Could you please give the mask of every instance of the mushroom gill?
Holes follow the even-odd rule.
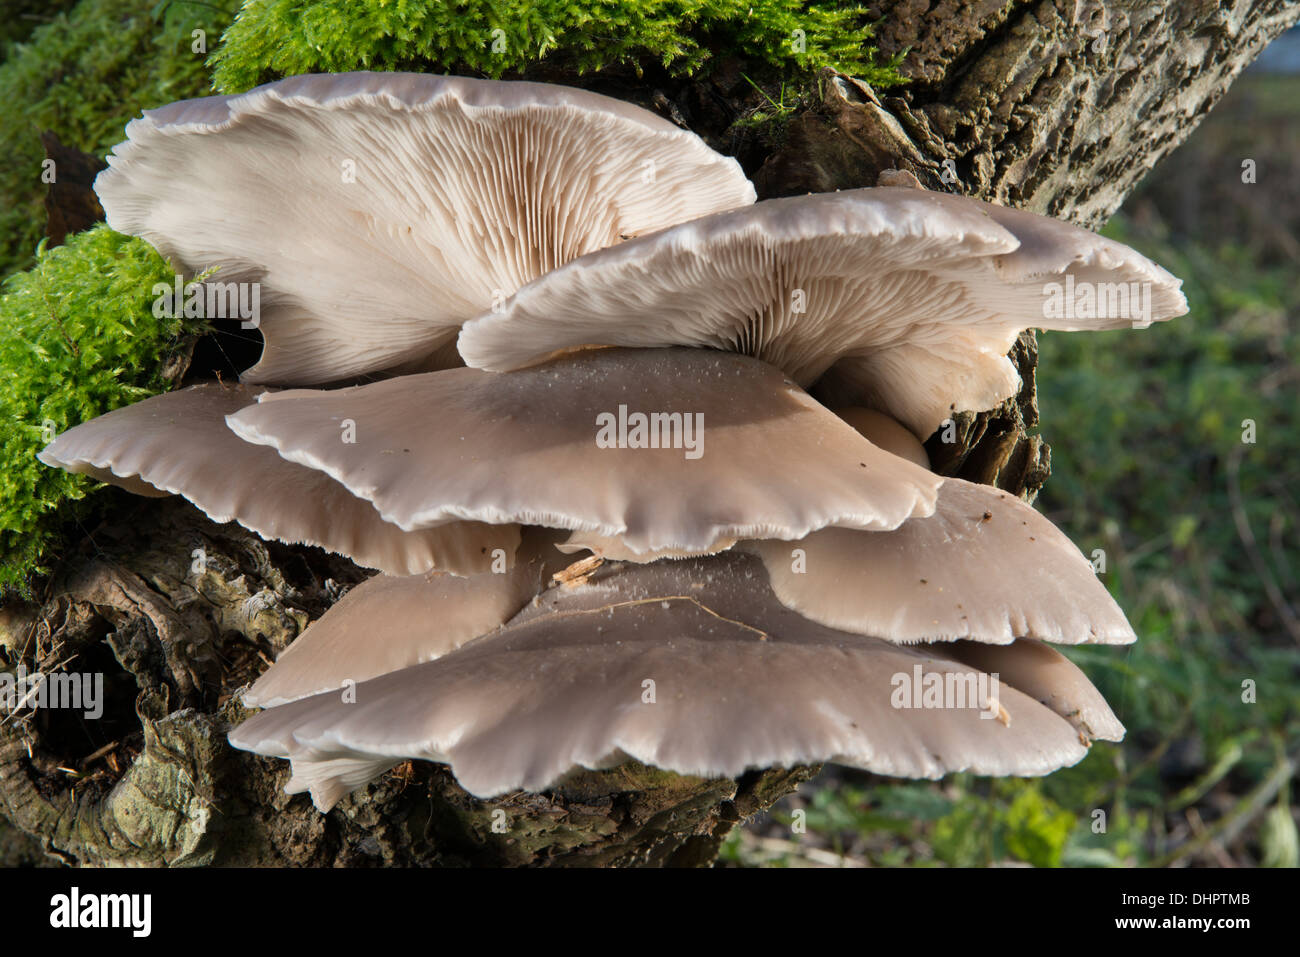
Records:
[[[887,413],[924,438],[954,411],[984,411],[1016,393],[1021,383],[1006,354],[1023,329],[1094,330],[1139,327],[1187,312],[1180,281],[1128,247],[1067,223],[962,197],[909,188],[880,187],[769,200],[702,218],[584,256],[524,286],[501,307],[465,324],[458,346],[469,366],[495,370],[513,370],[564,349],[595,345],[641,347],[685,345],[739,352],[767,361],[832,405],[866,406]]]
[[[321,384],[409,363],[453,340],[460,324],[559,264],[632,236],[754,201],[754,191],[734,160],[713,152],[697,137],[642,109],[604,96],[561,86],[403,73],[352,73],[295,76],[234,96],[215,96],[169,104],[132,121],[95,184],[110,227],[146,239],[188,275],[217,268],[217,281],[259,283],[264,352],[244,380],[279,385]]]

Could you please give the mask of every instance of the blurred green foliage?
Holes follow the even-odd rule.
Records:
[[[241,92],[270,79],[310,72],[335,72],[360,69],[468,73],[494,77],[519,72],[543,60],[558,68],[587,72],[625,64],[637,69],[653,61],[678,74],[696,73],[715,55],[728,54],[776,69],[790,68],[806,74],[830,65],[882,87],[902,81],[892,65],[877,62],[865,9],[857,5],[797,0],[546,0],[531,2],[412,0],[247,0],[214,58],[216,87],[224,92]]]
[[[1300,437],[1295,427],[1300,379],[1300,295],[1295,262],[1273,261],[1230,235],[1207,235],[1196,241],[1171,237],[1155,216],[1143,224],[1122,216],[1106,230],[1182,276],[1191,311],[1184,317],[1138,333],[1046,334],[1040,338],[1040,409],[1053,450],[1053,475],[1038,504],[1088,553],[1100,547],[1107,557],[1106,581],[1138,631],[1138,643],[1118,657],[1111,649],[1080,649],[1071,656],[1088,672],[1129,728],[1127,751],[1147,756],[1136,765],[1071,769],[1050,781],[1054,790],[1088,786],[1090,799],[1123,798],[1120,808],[1150,807],[1152,827],[1180,829],[1185,821],[1222,819],[1237,796],[1255,787],[1285,755],[1300,756],[1300,629],[1293,618],[1300,602]],[[1285,831],[1245,834],[1232,849],[1246,864],[1277,854]],[[1150,831],[1131,847],[1139,862],[1164,861],[1173,842]],[[1254,682],[1256,699],[1244,702],[1244,682]],[[1188,787],[1198,792],[1191,803],[1178,800]],[[1175,759],[1190,747],[1194,759]],[[1252,188],[1233,177],[1244,194]]]
[[[0,594],[9,589],[24,592],[32,574],[44,571],[41,562],[63,524],[83,514],[75,507],[96,482],[43,465],[35,456],[58,432],[167,388],[162,371],[168,353],[179,347],[183,320],[153,316],[153,283],[175,281],[171,268],[148,243],[116,233],[102,225],[72,237],[66,246],[40,251],[33,269],[11,276],[0,288],[0,367],[5,371],[6,387],[0,391],[0,475]]]
[[[210,47],[233,16],[238,0],[160,3],[155,0],[84,0],[34,29],[24,41],[10,45],[0,66],[0,153],[6,160],[0,167],[0,277],[30,264],[44,225],[41,130],[52,130],[66,145],[101,155],[124,138],[124,125],[144,109],[211,92],[204,54],[193,51],[195,29],[206,29],[206,44]],[[57,7],[41,11],[47,18]]]
[[[4,60],[5,48],[10,44],[24,40],[38,27],[53,20],[54,16],[69,9],[76,4],[76,0],[8,0],[5,7],[5,16],[0,19],[0,62]]]

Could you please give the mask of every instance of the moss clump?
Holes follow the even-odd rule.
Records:
[[[4,59],[5,49],[9,44],[24,40],[40,25],[52,19],[55,14],[65,11],[75,5],[75,0],[7,0],[4,19],[0,19],[0,60]]]
[[[57,543],[61,526],[79,511],[59,510],[62,505],[82,500],[95,482],[45,466],[35,456],[58,432],[111,410],[165,390],[166,358],[179,347],[184,320],[153,316],[153,284],[174,282],[174,274],[165,260],[144,241],[121,235],[102,225],[73,237],[66,246],[40,250],[33,269],[11,276],[0,289],[0,364],[7,381],[0,393],[0,590],[26,590],[31,574],[43,573],[42,556]]]
[[[658,62],[675,74],[698,71],[714,53],[728,53],[781,70],[788,68],[807,73],[826,67],[841,69],[881,86],[901,81],[893,66],[877,63],[864,8],[855,5],[799,0],[524,0],[462,0],[453,4],[436,0],[247,0],[213,59],[215,87],[226,93],[242,92],[264,81],[300,73],[357,70],[475,73],[491,77],[520,72],[544,59],[558,67],[585,72],[616,66]]]
[[[0,154],[6,158],[0,166],[0,276],[29,265],[44,223],[41,130],[53,130],[66,145],[101,155],[122,138],[125,123],[143,110],[211,91],[204,52],[194,52],[193,29],[205,29],[207,46],[233,18],[238,0],[216,0],[202,4],[173,2],[156,16],[157,0],[82,0],[74,8],[33,31],[27,41],[10,46],[0,70]]]

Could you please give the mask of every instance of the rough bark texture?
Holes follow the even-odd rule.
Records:
[[[62,662],[74,671],[104,671],[107,709],[99,720],[83,722],[67,711],[24,711],[0,731],[0,809],[15,827],[40,839],[45,851],[70,864],[368,865],[393,864],[697,865],[710,862],[732,824],[764,808],[814,773],[808,768],[751,773],[736,781],[687,778],[630,763],[608,772],[580,773],[545,795],[517,793],[489,803],[467,796],[445,768],[423,762],[406,764],[324,816],[315,812],[304,797],[283,794],[287,765],[229,749],[224,733],[246,715],[235,694],[364,572],[317,549],[271,546],[236,525],[215,526],[182,501],[133,501],[124,494],[115,522],[95,528],[49,586],[49,599],[39,607],[11,608],[0,623],[0,644],[10,661],[19,658],[50,673]]]
[[[282,794],[287,765],[230,750],[224,733],[242,714],[234,694],[364,572],[319,550],[268,545],[234,525],[215,526],[180,501],[137,500],[120,495],[113,522],[88,531],[36,604],[0,611],[0,648],[8,664],[105,672],[108,713],[97,723],[42,711],[0,725],[0,863],[36,862],[44,856],[72,864],[505,865],[706,865],[733,824],[773,803],[817,769],[772,770],[720,782],[685,778],[634,765],[581,774],[552,792],[479,802],[459,788],[444,767],[408,763],[321,816],[304,797]],[[720,62],[707,77],[687,82],[652,76],[540,77],[602,89],[657,110],[739,156],[763,197],[873,185],[882,169],[907,168],[925,184],[1096,226],[1113,212],[1142,175],[1177,145],[1268,41],[1300,17],[1300,8],[1280,0],[1192,0],[1169,5],[1145,3],[878,0],[879,41],[885,55],[910,48],[903,67],[910,85],[881,94],[845,76],[827,74],[794,114],[760,132],[742,122],[760,103],[734,62]],[[1032,498],[1049,472],[1049,448],[1036,436],[1035,339],[1027,333],[1012,352],[1025,384],[1020,396],[985,414],[959,416],[949,434],[930,437],[935,468]]]

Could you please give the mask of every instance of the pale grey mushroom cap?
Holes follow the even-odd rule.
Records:
[[[825,625],[903,643],[968,639],[1005,645],[1021,637],[1064,643],[1131,643],[1136,636],[1120,608],[1094,574],[1092,566],[1064,534],[1036,510],[1002,490],[949,477],[940,491],[934,515],[908,521],[892,532],[841,535],[842,529],[824,529],[796,542],[744,542],[739,548],[759,555],[767,567],[774,592],[784,604]],[[873,409],[847,408],[836,413],[879,447],[916,463],[929,462],[923,445],[901,425]]]
[[[1089,737],[1051,706],[1041,704],[1043,668],[1033,671],[1032,695],[1006,682],[979,689],[980,671],[956,659],[950,646],[903,646],[826,629],[783,608],[765,591],[763,569],[752,557],[734,554],[645,565],[605,565],[579,588],[552,588],[505,627],[434,660],[357,685],[355,703],[344,704],[336,694],[313,696],[260,713],[230,733],[233,746],[293,762],[288,792],[309,791],[322,810],[390,767],[410,758],[449,763],[462,786],[479,797],[551,787],[575,769],[605,767],[631,759],[676,772],[707,777],[736,775],[753,768],[831,761],[890,775],[931,778],[962,770],[985,774],[1039,775],[1076,762],[1086,753]],[[935,675],[970,692],[940,708],[906,708],[898,690],[915,676]],[[1071,684],[1068,697],[1104,708]],[[980,717],[999,705],[999,718]]]
[[[741,352],[771,363],[834,405],[867,405],[886,412],[924,437],[954,411],[987,409],[1016,392],[1020,380],[1005,354],[1023,329],[1102,329],[1130,327],[1136,322],[1115,309],[1095,317],[1049,314],[1048,284],[1067,281],[1148,284],[1151,321],[1186,312],[1179,281],[1131,249],[1075,226],[970,199],[905,188],[885,187],[771,200],[696,220],[584,256],[523,287],[497,312],[474,318],[462,331],[458,347],[470,367],[511,370],[563,350],[590,345],[647,347],[686,345]]]
[[[453,340],[459,325],[524,283],[577,256],[687,219],[753,202],[755,193],[736,162],[709,149],[699,138],[640,108],[604,96],[560,86],[416,74],[355,72],[292,77],[241,94],[176,102],[132,120],[95,186],[112,228],[147,239],[186,274],[220,266],[213,282],[261,282],[262,360],[245,373],[245,381],[303,385],[329,382],[411,362]]]
[[[512,566],[463,578],[441,573],[406,576],[376,575],[353,588],[279,655],[276,661],[242,696],[245,706],[267,708],[339,688],[440,657],[471,640],[499,628],[548,585],[551,576],[571,561],[552,546],[557,533],[539,529],[528,529]]]
[[[920,440],[897,421],[874,409],[862,407],[841,407],[833,410],[836,415],[852,426],[861,434],[878,447],[927,469],[931,467],[929,456]]]
[[[1126,644],[1136,640],[1131,625],[1079,549],[1042,514],[1005,491],[949,477],[940,489],[934,515],[908,521],[894,531],[864,532],[838,528],[822,529],[798,541],[752,541],[737,546],[762,557],[776,595],[785,605],[826,626],[903,643],[965,639],[1002,645],[1026,637],[1063,644]]]
[[[37,456],[46,465],[85,474],[136,492],[158,495],[175,494],[186,498],[216,523],[235,521],[267,539],[318,546],[344,555],[362,565],[401,575],[441,569],[464,575],[488,569],[498,548],[511,563],[521,535],[518,527],[465,522],[408,532],[384,521],[377,510],[322,473],[289,462],[267,448],[243,441],[227,427],[224,417],[257,401],[265,392],[262,387],[209,383],[149,398],[98,417],[62,433]]]
[[[953,643],[947,650],[955,659],[990,674],[998,674],[1000,681],[1035,699],[1069,722],[1087,740],[1121,741],[1124,737],[1125,729],[1096,687],[1091,683],[1081,669],[1058,651],[1037,641],[1025,639],[1006,645],[992,645],[964,640]]]
[[[619,538],[627,553],[653,558],[658,552],[706,553],[739,538],[797,538],[820,527],[893,528],[911,516],[929,514],[943,479],[877,448],[771,367],[747,357],[693,349],[631,350],[589,350],[509,375],[460,368],[326,392],[298,390],[278,393],[227,418],[231,428],[249,442],[271,445],[285,458],[328,474],[399,527],[414,530],[456,520],[539,525]],[[633,447],[637,415],[678,416],[657,421],[659,448]],[[355,424],[355,443],[341,441],[341,425]],[[619,437],[616,421],[625,415],[627,427]],[[624,446],[599,447],[601,436]]]

